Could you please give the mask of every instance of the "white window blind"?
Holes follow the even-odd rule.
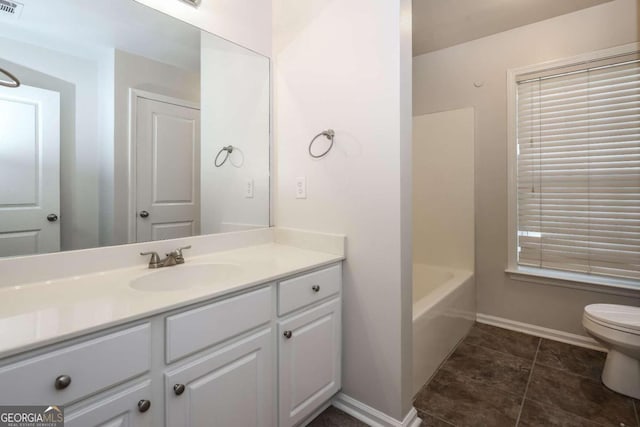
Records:
[[[519,77],[517,88],[517,195],[518,265],[640,280],[640,64],[635,56],[585,65],[564,70]]]

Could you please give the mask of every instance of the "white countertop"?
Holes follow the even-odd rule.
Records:
[[[185,266],[199,264],[233,264],[241,267],[241,272],[230,279],[211,287],[199,287],[168,291],[141,291],[129,287],[130,281],[138,277],[160,271],[148,269],[146,265],[29,284],[0,288],[0,358],[135,320],[180,307],[217,297],[314,268],[340,261],[344,256],[271,243],[193,257],[186,256]],[[165,268],[180,269],[183,265]]]

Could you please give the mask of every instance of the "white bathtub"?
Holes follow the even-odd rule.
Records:
[[[474,277],[472,271],[458,270],[422,264],[414,264],[413,279],[413,393],[417,393],[420,389],[431,377],[460,340],[465,337],[475,320],[476,314],[476,298]]]

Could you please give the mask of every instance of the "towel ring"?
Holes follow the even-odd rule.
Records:
[[[233,152],[234,148],[234,147],[230,145],[222,148],[218,153],[215,158],[214,163],[215,167],[220,167],[225,164],[229,157],[232,152]],[[226,155],[223,160],[219,163],[219,159],[221,155],[224,152],[226,152]]]
[[[19,80],[14,75],[7,71],[1,68],[0,69],[0,73],[4,74],[6,76],[11,80],[9,81],[0,79],[0,86],[3,86],[13,88],[18,88],[21,84]]]
[[[329,153],[333,147],[334,143],[334,139],[335,133],[333,129],[328,129],[316,135],[311,141],[308,150],[311,157],[315,158],[319,158],[323,157]],[[320,136],[324,136],[331,141],[329,146],[326,151],[321,154],[317,155],[312,152],[312,148],[315,142]]]

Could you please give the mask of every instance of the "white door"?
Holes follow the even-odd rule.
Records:
[[[175,103],[137,97],[136,119],[136,242],[186,237],[199,234],[200,222],[199,194],[200,178],[200,111],[192,107]]]
[[[59,93],[27,86],[16,88],[0,87],[0,256],[11,256],[60,251],[59,191],[60,127],[60,106]]]
[[[201,358],[166,374],[165,379],[167,426],[194,427],[209,427],[214,426],[227,427],[274,427],[275,423],[272,351],[272,336],[271,329],[267,329]]]
[[[280,322],[279,323],[279,426],[284,427],[294,426],[309,416],[322,404],[330,399],[341,388],[341,307],[339,298]]]

